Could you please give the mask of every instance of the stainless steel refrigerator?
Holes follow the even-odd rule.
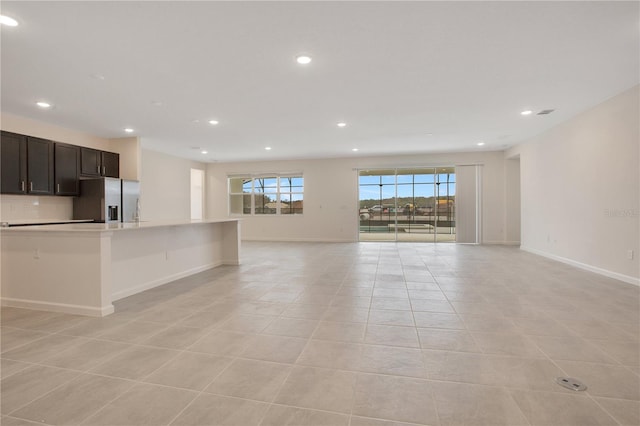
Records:
[[[130,222],[139,220],[139,182],[114,178],[99,178],[93,179],[80,180],[80,196],[74,198],[73,207],[73,219],[92,220],[96,222]]]
[[[136,222],[140,221],[140,207],[139,203],[140,191],[140,185],[139,181],[121,179],[121,200],[122,222]]]

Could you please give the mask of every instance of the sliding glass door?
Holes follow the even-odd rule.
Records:
[[[390,169],[359,170],[359,209],[360,241],[405,241],[428,242],[455,241],[455,167],[439,167],[435,168]]]

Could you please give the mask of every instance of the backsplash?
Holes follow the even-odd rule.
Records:
[[[73,213],[73,197],[43,196],[15,195],[10,195],[4,194],[0,196],[0,220],[5,221],[43,219],[64,220],[68,220],[72,219]]]

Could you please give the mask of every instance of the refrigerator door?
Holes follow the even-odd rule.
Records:
[[[140,220],[139,215],[138,208],[140,193],[140,184],[138,181],[128,180],[121,180],[122,206],[122,222],[135,222]]]
[[[103,178],[104,182],[105,222],[118,222],[122,220],[121,212],[122,212],[120,193],[120,180],[113,178]]]

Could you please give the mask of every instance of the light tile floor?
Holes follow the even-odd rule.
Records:
[[[242,266],[217,268],[116,302],[116,313],[102,319],[10,308],[2,308],[2,425],[352,425],[576,425],[640,425],[640,329],[639,288],[564,265],[510,247],[387,243],[321,244],[310,243],[244,243]],[[557,376],[574,376],[589,385],[586,393],[567,390],[554,383]]]

